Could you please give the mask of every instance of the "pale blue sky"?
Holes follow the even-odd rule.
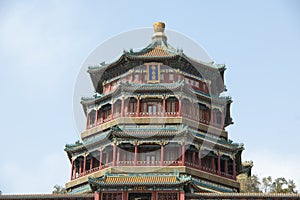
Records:
[[[0,120],[1,126],[0,165],[0,189],[5,193],[50,193],[55,184],[63,184],[69,180],[70,172],[70,165],[63,149],[65,144],[78,140],[73,114],[73,89],[80,67],[90,52],[107,39],[122,32],[138,28],[149,27],[156,21],[165,21],[168,29],[175,30],[191,38],[204,47],[215,62],[227,64],[226,83],[228,91],[233,98],[232,113],[235,124],[228,128],[230,138],[236,142],[245,143],[244,160],[254,160],[254,173],[263,176],[284,177],[294,179],[300,189],[299,157],[300,123],[299,89],[300,83],[299,57],[300,53],[300,3],[296,1],[273,1],[212,1],[171,1],[167,2],[155,1],[120,1],[90,2],[82,1],[18,1],[0,1],[0,58],[1,68],[0,77],[1,111]]]

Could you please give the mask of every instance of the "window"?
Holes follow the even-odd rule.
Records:
[[[174,74],[169,74],[169,80],[172,81],[174,80]]]
[[[109,118],[111,114],[111,110],[107,110],[105,111],[104,112],[104,119],[105,119]]]
[[[174,149],[170,149],[170,151],[168,151],[167,158],[167,160],[172,161],[176,160],[176,155]]]
[[[219,111],[214,112],[216,113],[216,122],[217,124],[221,124],[222,122],[222,113]]]
[[[135,113],[136,111],[137,103],[135,102],[130,102],[129,109],[130,114],[131,113]]]
[[[126,155],[127,161],[133,161],[134,160],[134,156],[132,152],[128,151],[127,151]],[[126,151],[125,150],[125,152],[126,152]]]
[[[156,159],[155,160],[155,155],[147,155],[146,158],[146,163],[149,164],[154,164]]]
[[[160,76],[160,80],[164,80],[164,74],[161,74]]]
[[[134,81],[138,81],[139,80],[139,76],[140,75],[136,74],[134,76]]]
[[[204,113],[202,108],[199,108],[199,117],[201,121],[204,117],[203,118]]]
[[[169,101],[171,102],[167,102],[167,112],[175,112],[175,101]]]
[[[155,105],[151,104],[153,105],[148,105],[148,113],[153,114],[157,113],[157,109],[156,105]]]
[[[89,124],[93,124],[95,120],[95,111],[94,110],[90,112],[89,117]]]

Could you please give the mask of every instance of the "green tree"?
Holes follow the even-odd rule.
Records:
[[[257,193],[261,192],[268,193],[298,193],[295,182],[293,180],[289,180],[287,181],[284,177],[276,178],[273,182],[271,176],[266,177],[262,178],[260,183],[260,178],[256,175],[252,175],[245,180],[243,190],[240,192],[250,192]]]
[[[269,192],[274,193],[297,193],[296,188],[296,186],[293,180],[289,180],[287,181],[284,177],[280,177],[280,178],[275,179],[273,183],[272,182],[271,191]]]
[[[53,188],[52,194],[63,194],[67,193],[66,189],[63,187],[59,185],[55,185]]]
[[[287,192],[290,193],[298,193],[298,191],[296,189],[296,185],[293,180],[289,180],[288,182],[288,186],[287,190],[288,188]]]
[[[248,177],[246,181],[245,182],[245,187],[243,191],[241,192],[252,193],[257,193],[261,192],[260,189],[259,190],[261,184],[257,175],[253,175],[249,177]]]
[[[273,193],[285,193],[285,189],[284,186],[287,186],[288,183],[285,178],[282,177],[280,178],[275,179],[273,183],[272,182],[270,192]]]
[[[273,177],[270,176],[262,178],[262,189],[264,193],[266,193],[270,192],[272,184],[272,178]]]

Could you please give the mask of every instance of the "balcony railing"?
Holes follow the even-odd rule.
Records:
[[[137,165],[140,166],[159,166],[160,165],[160,161],[137,161]]]
[[[179,113],[177,112],[164,112],[166,113],[160,112],[139,112],[141,113],[133,112],[126,112],[124,116],[125,117],[179,117]],[[182,113],[181,116],[185,118],[187,118],[194,121],[199,122],[206,125],[211,125],[217,128],[222,128],[222,124],[217,123],[209,121],[200,117],[197,115],[193,115],[185,113]],[[122,113],[115,113],[112,115],[110,115],[105,118],[99,118],[96,123],[89,124],[87,125],[87,129],[89,129],[101,124],[108,122],[114,119],[116,119],[122,117],[121,114]]]
[[[133,166],[134,165],[134,161],[119,161],[118,164],[120,166]]]
[[[220,174],[218,174],[218,170],[214,169],[204,166],[200,166],[200,168],[199,169],[199,165],[194,163],[188,162],[186,160],[185,165],[186,166],[199,170],[210,173],[210,174],[219,175],[226,178],[233,179],[234,179],[233,175],[224,172],[220,172]],[[132,161],[120,161],[116,162],[116,166],[161,166],[161,161],[137,161],[135,165],[134,161],[130,160]],[[110,162],[106,164],[103,164],[100,166],[95,167],[91,169],[81,173],[76,173],[75,176],[72,176],[72,180],[79,178],[83,176],[88,175],[90,174],[106,168],[113,166],[113,164],[114,163]],[[182,166],[182,161],[176,161],[178,160],[173,161],[172,160],[168,161],[163,161],[163,166]]]
[[[182,161],[164,161],[164,165],[167,166],[181,166],[182,165]]]

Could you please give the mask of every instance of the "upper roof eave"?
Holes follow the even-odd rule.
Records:
[[[183,52],[180,56],[185,59],[192,65],[195,67],[205,67],[207,69],[215,71],[225,70],[226,69],[224,64],[215,64],[212,62],[208,63],[210,62],[205,62],[198,60],[195,59],[188,56],[184,53]]]
[[[226,68],[224,64],[216,64],[199,61],[189,57],[185,54],[183,53],[166,56],[145,56],[137,55],[124,51],[122,55],[115,61],[109,64],[97,66],[90,66],[87,71],[91,74],[99,72],[103,70],[106,70],[120,63],[125,60],[125,61],[132,60],[144,60],[146,61],[151,60],[155,60],[159,59],[161,60],[166,59],[183,58],[189,62],[191,64],[196,67],[205,67],[208,69],[215,71],[225,71]]]

